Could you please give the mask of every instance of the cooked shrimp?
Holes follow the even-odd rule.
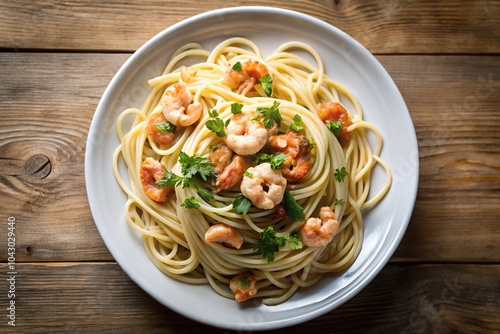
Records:
[[[254,60],[249,59],[241,64],[241,71],[235,70],[232,65],[227,71],[224,80],[226,85],[232,89],[237,89],[237,94],[245,95],[252,90],[255,84],[259,83],[262,77],[268,74],[266,66],[259,62]]]
[[[282,175],[286,178],[288,182],[297,182],[307,175],[309,173],[311,165],[311,146],[308,140],[304,136],[299,134],[296,132],[288,132],[285,134],[271,136],[268,142],[268,147],[274,152],[280,152],[288,154],[288,159],[282,164],[281,171]]]
[[[240,249],[243,243],[243,238],[236,228],[222,223],[218,223],[209,227],[205,234],[205,241],[208,243],[220,243],[229,246],[233,248]]]
[[[234,153],[226,144],[222,143],[210,150],[209,157],[210,161],[215,165],[214,172],[216,174],[222,173],[229,163],[230,163]]]
[[[298,232],[302,241],[306,246],[313,247],[321,247],[326,245],[332,241],[339,228],[339,224],[333,212],[330,207],[326,206],[320,209],[319,218],[309,218],[301,227]]]
[[[280,172],[272,169],[270,163],[264,163],[247,169],[241,183],[241,193],[252,202],[255,207],[262,209],[272,209],[282,201],[286,188],[287,182]]]
[[[351,133],[346,130],[352,123],[351,119],[348,112],[344,106],[338,102],[319,103],[316,108],[316,113],[325,124],[327,124],[330,122],[340,122],[340,127],[336,130],[334,130],[334,134],[343,148],[349,141],[351,137]]]
[[[193,98],[185,83],[182,81],[171,86],[165,91],[162,102],[163,113],[167,121],[177,126],[187,127],[198,121],[202,113],[202,105],[197,102],[193,102]]]
[[[253,275],[247,272],[236,275],[232,278],[230,282],[230,288],[235,295],[235,300],[238,302],[243,302],[253,297],[257,293],[258,289],[257,281]]]
[[[264,126],[262,122],[255,120],[256,115],[250,112],[242,112],[244,113],[232,115],[229,123],[226,129],[226,137],[225,141],[228,147],[235,152],[240,155],[246,156],[256,154],[266,143],[269,136],[269,132]]]
[[[163,202],[167,201],[168,195],[171,193],[172,189],[168,187],[161,187],[156,184],[157,181],[161,179],[165,171],[164,166],[158,161],[148,156],[142,163],[140,169],[140,180],[143,188],[148,197],[154,201],[159,202]]]
[[[151,116],[148,124],[146,129],[147,135],[151,137],[151,139],[155,141],[160,147],[165,147],[169,145],[173,141],[175,137],[175,129],[172,131],[166,131],[158,129],[155,125],[166,123],[166,120],[162,113],[158,113]]]
[[[215,166],[214,172],[217,177],[216,182],[217,192],[230,189],[241,181],[247,166],[247,162],[242,156],[236,155],[230,150],[226,144],[222,143],[209,153],[210,160]]]

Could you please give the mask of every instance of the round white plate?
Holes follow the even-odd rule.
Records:
[[[258,7],[237,7],[212,11],[198,15],[171,26],[148,41],[131,56],[117,73],[107,88],[98,106],[89,131],[85,161],[85,175],[89,203],[97,227],[107,247],[123,270],[143,289],[162,304],[183,315],[199,322],[227,329],[253,331],[289,326],[306,321],[330,311],[350,299],[368,284],[386,264],[400,242],[411,216],[416,196],[418,180],[418,150],[415,132],[408,110],[398,89],[384,68],[364,47],[342,31],[315,18],[296,12],[276,8]],[[190,42],[197,42],[210,49],[224,39],[237,36],[249,38],[258,45],[266,56],[282,43],[296,40],[308,43],[318,50],[326,65],[327,74],[351,90],[361,103],[365,119],[378,127],[384,139],[383,151],[381,155],[393,172],[393,185],[381,203],[373,209],[365,213],[365,232],[362,251],[352,267],[341,275],[324,277],[315,287],[301,290],[285,303],[277,306],[264,306],[257,301],[241,304],[219,296],[208,286],[195,286],[175,281],[159,271],[148,257],[138,235],[126,224],[123,208],[126,198],[115,180],[112,170],[112,155],[119,144],[115,123],[120,112],[129,107],[141,107],[148,92],[147,80],[160,74],[171,53],[179,47]],[[375,190],[385,182],[385,175],[379,170],[373,174],[373,186]]]

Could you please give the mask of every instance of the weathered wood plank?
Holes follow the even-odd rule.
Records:
[[[500,100],[500,59],[496,57],[462,57],[458,56],[426,57],[402,56],[395,61],[394,57],[380,56],[380,60],[392,76],[399,87],[409,108],[416,130],[419,148],[420,175],[417,202],[407,233],[395,256],[399,260],[415,259],[418,253],[430,254],[435,251],[435,260],[448,261],[455,259],[458,253],[463,261],[499,261],[500,213],[497,206],[500,202],[500,113],[498,107]],[[395,173],[396,178],[404,176],[406,166],[413,161],[402,161],[400,168]]]
[[[496,1],[483,0],[473,1],[424,1],[406,0],[384,1],[371,0],[362,2],[339,0],[314,1],[314,5],[307,1],[278,0],[271,2],[264,0],[255,0],[250,5],[272,6],[299,11],[321,19],[340,28],[358,40],[374,53],[500,53],[500,3]],[[33,1],[24,0],[20,1],[3,1],[0,5],[0,48],[14,49],[107,50],[135,50],[147,40],[165,28],[188,17],[218,8],[249,5],[246,1],[237,0],[231,2],[216,0],[208,2],[147,0],[139,2],[133,1],[69,1],[57,2],[50,0]]]
[[[1,204],[3,217],[12,216],[16,218],[18,257],[20,261],[71,259],[75,261],[94,259],[111,259],[95,227],[86,198],[84,171],[84,157],[87,134],[94,111],[106,86],[128,55],[115,55],[111,57],[105,55],[67,54],[31,54],[1,53],[0,58],[0,112],[2,120],[0,138],[0,168],[0,184]],[[42,178],[29,173],[30,164],[40,154],[50,160],[50,173]],[[2,229],[1,236],[5,236],[6,230]],[[2,242],[0,250],[6,246]],[[3,250],[1,258],[5,257]]]
[[[128,54],[0,53],[0,107],[2,118],[0,126],[0,165],[7,167],[0,169],[0,210],[5,216],[16,215],[18,222],[18,256],[20,261],[53,261],[112,260],[94,225],[87,203],[84,179],[84,154],[87,131],[96,106],[103,91],[117,69],[127,58]],[[419,142],[420,166],[420,185],[415,211],[406,236],[393,258],[394,261],[453,261],[498,262],[500,258],[500,213],[498,206],[500,195],[500,166],[498,158],[500,147],[500,114],[498,110],[500,99],[500,58],[493,56],[379,56],[381,61],[395,80],[408,104],[416,129]],[[25,166],[28,160],[36,154],[44,154],[51,162],[51,172],[45,179],[27,175]],[[394,171],[396,178],[404,177],[405,166],[413,161],[402,161],[400,169]],[[5,259],[4,244],[0,243],[0,259]],[[0,230],[0,238],[4,237],[6,230]]]
[[[357,333],[491,333],[500,331],[500,322],[498,315],[500,292],[498,281],[500,265],[417,265],[407,266],[389,265],[359,294],[337,309],[309,322],[288,328],[272,331],[276,333],[330,332]],[[76,333],[112,333],[123,331],[130,333],[233,333],[193,322],[159,304],[134,284],[115,263],[42,263],[38,264],[18,264],[15,283],[16,297],[11,299],[3,291],[0,296],[4,321],[0,325],[3,333]],[[6,303],[15,300],[16,328],[8,328],[6,320]],[[6,265],[0,264],[1,271],[6,272]]]

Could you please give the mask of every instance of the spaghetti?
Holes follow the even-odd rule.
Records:
[[[285,43],[265,59],[253,41],[242,38],[230,38],[209,51],[196,44],[187,44],[172,55],[162,75],[149,80],[151,91],[141,109],[126,109],[118,118],[118,135],[121,143],[114,155],[114,172],[119,184],[128,197],[125,207],[125,216],[130,226],[140,233],[147,253],[158,268],[168,276],[187,283],[208,284],[220,295],[242,301],[251,298],[262,298],[264,304],[273,305],[287,301],[298,288],[315,285],[325,273],[344,272],[355,260],[361,250],[363,237],[362,210],[375,206],[390,188],[391,176],[389,169],[379,157],[382,147],[382,137],[373,125],[364,121],[360,105],[349,91],[327,76],[320,56],[312,47],[300,42]],[[338,224],[325,243],[303,229],[315,220],[326,228],[327,218],[320,211],[330,212],[328,222]],[[371,173],[377,164],[386,171],[387,182],[375,196],[369,198]],[[125,182],[117,167],[122,160],[126,165],[130,182]],[[134,121],[130,129],[124,129],[125,118],[133,114]],[[368,131],[375,133],[376,141],[373,150],[367,138]],[[354,111],[348,112],[341,100],[351,101]],[[304,52],[313,57],[315,65],[298,55]],[[255,182],[257,176],[270,181]],[[277,189],[277,196],[271,196],[272,189]]]

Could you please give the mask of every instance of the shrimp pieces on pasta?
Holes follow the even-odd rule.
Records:
[[[165,171],[165,167],[158,161],[148,156],[142,163],[140,169],[140,180],[144,191],[150,199],[156,202],[166,202],[169,194],[173,190],[168,187],[160,187],[155,183],[161,179]]]
[[[217,191],[227,190],[238,184],[242,180],[247,164],[246,160],[241,156],[234,154],[225,143],[221,143],[212,150],[210,151],[209,158],[210,160],[215,166],[214,172],[217,177],[216,182]]]
[[[313,247],[321,247],[326,245],[333,240],[333,238],[338,231],[339,225],[334,213],[329,206],[325,206],[320,209],[319,218],[310,217],[299,230],[299,235],[302,241],[306,246]]]
[[[290,131],[285,134],[281,134],[270,137],[268,145],[272,151],[282,152],[287,154],[288,158],[282,165],[281,169],[282,175],[286,178],[288,182],[297,182],[299,181],[308,174],[311,167],[311,146],[307,138],[295,132]]]
[[[205,234],[205,241],[208,243],[218,243],[223,244],[236,249],[240,249],[243,243],[243,238],[236,228],[227,225],[222,223],[218,223],[209,227],[209,228]]]
[[[245,95],[252,90],[255,84],[259,83],[262,78],[266,75],[268,75],[268,71],[265,65],[255,60],[248,59],[244,62],[235,64],[227,70],[224,80],[226,84],[229,87],[233,89],[237,89],[237,94]]]
[[[202,113],[202,105],[198,102],[193,102],[193,97],[187,88],[186,84],[182,81],[167,88],[163,96],[162,105],[163,114],[169,122],[177,126],[186,127],[195,123],[200,117]]]
[[[230,282],[230,288],[235,295],[235,300],[238,302],[242,302],[247,300],[253,297],[257,293],[258,289],[257,281],[253,275],[247,272],[244,272],[233,277]]]
[[[151,116],[146,129],[148,136],[161,147],[165,147],[169,145],[175,138],[175,126],[170,123],[168,123],[162,113],[158,113]]]
[[[245,156],[252,155],[258,152],[263,148],[267,141],[269,136],[269,132],[260,121],[255,121],[256,115],[250,112],[244,112],[244,113],[232,115],[231,120],[226,129],[226,133],[227,135],[225,141],[227,146],[237,154]]]
[[[262,209],[272,209],[282,201],[286,188],[287,182],[280,172],[272,169],[270,163],[264,163],[247,169],[243,178],[241,185],[241,193],[252,202],[255,207]]]
[[[320,119],[330,128],[337,138],[342,147],[345,147],[349,141],[351,137],[351,133],[347,129],[352,123],[352,121],[347,110],[343,105],[338,102],[319,103],[316,108],[316,112]]]

